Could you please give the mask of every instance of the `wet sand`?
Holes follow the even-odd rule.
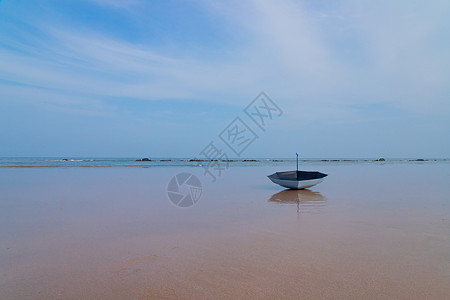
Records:
[[[330,174],[323,183],[308,190],[286,191],[270,182],[265,176],[279,170],[273,167],[232,167],[213,183],[203,176],[201,168],[54,168],[0,169],[0,299],[94,299],[305,298],[338,299],[449,299],[450,293],[450,164],[361,165],[307,167]],[[179,172],[190,172],[198,176],[203,185],[203,195],[195,206],[182,209],[171,204],[166,194],[167,182]]]

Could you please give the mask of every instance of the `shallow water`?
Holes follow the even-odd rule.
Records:
[[[280,169],[278,165],[228,168],[213,184],[201,167],[107,168],[0,168],[0,295],[2,299],[47,299],[102,298],[129,299],[144,298],[297,298],[301,297],[328,298],[447,298],[450,293],[450,163],[378,164],[309,164],[308,169],[330,174],[324,182],[308,190],[296,191],[284,190],[264,177]],[[167,195],[167,186],[172,176],[182,172],[191,172],[202,181],[202,193],[198,202],[190,208],[179,208],[171,203]]]

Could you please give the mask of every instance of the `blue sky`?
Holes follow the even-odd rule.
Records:
[[[245,151],[245,157],[293,157],[297,151],[304,157],[316,158],[337,157],[450,157],[450,18],[450,1],[244,1],[165,1],[117,0],[40,1],[2,0],[0,7],[0,156],[60,156],[193,157],[221,132],[261,91],[265,91],[284,111],[281,118],[271,123],[266,132],[258,132],[260,138]]]

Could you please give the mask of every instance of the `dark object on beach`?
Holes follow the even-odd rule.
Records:
[[[61,160],[63,161],[68,161],[70,160],[65,158],[63,159]]]
[[[249,159],[245,159],[242,161],[247,162],[255,162],[258,160]]]
[[[148,158],[143,158],[141,159],[136,159],[136,161],[152,161]]]
[[[321,183],[324,179],[328,175],[317,171],[298,171],[298,153],[296,153],[297,157],[297,170],[295,171],[277,172],[270,175],[268,177],[271,181],[281,186],[292,189],[302,189],[310,187]]]
[[[423,159],[416,159],[416,161],[426,161]]]
[[[375,161],[385,161],[385,159],[383,158],[379,158],[379,159]]]

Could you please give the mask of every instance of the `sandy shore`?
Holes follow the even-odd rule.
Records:
[[[270,182],[265,176],[278,170],[272,167],[232,167],[214,183],[203,177],[201,168],[74,168],[0,169],[0,299],[214,299],[259,298],[382,299],[449,299],[450,292],[450,164],[398,165],[362,165],[322,166],[315,168],[330,175],[322,184],[305,191],[286,191]],[[203,195],[197,205],[185,209],[177,208],[169,202],[166,191],[170,178],[180,172],[192,172],[202,180]]]

